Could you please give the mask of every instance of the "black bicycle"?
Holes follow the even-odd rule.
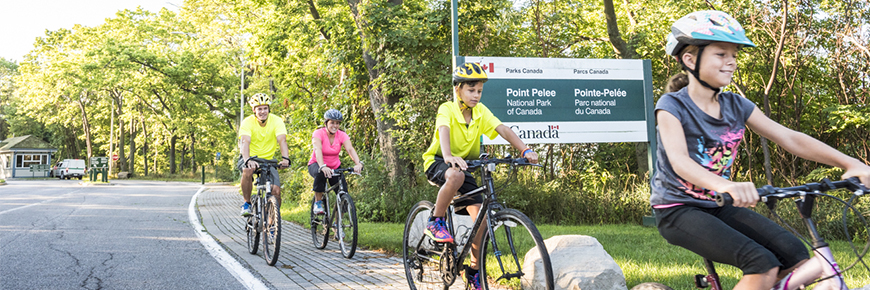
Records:
[[[249,254],[257,254],[259,241],[262,233],[263,239],[262,245],[265,259],[268,265],[274,266],[278,259],[280,246],[281,232],[281,216],[278,199],[272,195],[272,185],[268,176],[272,168],[279,169],[278,161],[274,160],[267,160],[254,156],[249,158],[246,162],[256,162],[260,165],[255,171],[255,183],[257,191],[251,198],[251,214],[247,219],[245,230],[247,234],[247,243]]]
[[[358,227],[355,203],[349,193],[347,183],[345,177],[345,173],[353,173],[353,168],[341,168],[333,170],[333,175],[339,176],[339,182],[327,189],[323,195],[323,199],[324,214],[314,214],[312,206],[310,213],[311,232],[314,245],[317,249],[322,249],[326,247],[331,231],[333,234],[333,239],[337,241],[343,256],[348,259],[352,258],[356,251]],[[330,192],[334,192],[334,205],[330,199]],[[314,196],[311,203],[314,204]]]
[[[410,289],[447,289],[453,284],[469,257],[470,249],[470,241],[477,233],[478,229],[482,223],[486,232],[482,241],[478,263],[480,267],[480,281],[483,289],[528,287],[533,277],[523,270],[525,257],[537,255],[540,259],[540,269],[535,270],[536,274],[544,277],[546,289],[554,289],[554,282],[552,268],[548,252],[541,236],[533,222],[525,215],[518,210],[507,208],[498,201],[492,175],[498,164],[509,164],[511,169],[510,180],[516,166],[541,166],[529,163],[525,158],[488,159],[488,154],[483,153],[478,160],[467,160],[468,170],[479,170],[484,185],[465,194],[458,195],[452,200],[447,212],[454,213],[454,204],[480,194],[484,194],[484,201],[473,225],[457,227],[452,214],[446,214],[447,228],[455,238],[455,243],[436,243],[423,233],[434,206],[430,201],[421,201],[412,208],[406,221],[403,238],[403,260],[406,276]]]

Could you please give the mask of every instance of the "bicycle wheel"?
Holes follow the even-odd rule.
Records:
[[[325,214],[321,214],[315,215],[313,211],[314,197],[312,197],[312,206],[310,210],[310,229],[314,246],[318,249],[322,249],[326,247],[330,229],[328,217],[328,210],[329,212],[327,193],[324,193],[323,198]]]
[[[439,251],[436,247],[434,241],[424,234],[424,231],[434,205],[428,201],[420,201],[411,209],[406,222],[403,237],[403,261],[405,272],[410,290],[421,289],[448,289],[448,285],[445,285],[441,277],[441,271]]]
[[[258,207],[258,203],[259,197],[254,195],[251,199],[251,215],[247,217],[246,221],[247,245],[249,254],[257,254],[259,246],[260,233],[259,230]]]
[[[337,226],[335,232],[336,239],[337,239],[343,256],[348,259],[352,258],[355,253],[357,242],[357,232],[358,232],[356,211],[355,204],[351,197],[348,193],[341,194],[338,202],[337,211],[335,211],[337,217]]]
[[[263,217],[264,221],[264,236],[263,241],[264,257],[268,265],[273,266],[276,264],[279,256],[281,233],[281,221],[280,209],[276,206],[278,205],[276,197],[269,195],[266,200]]]
[[[481,285],[483,289],[515,289],[528,288],[534,280],[530,273],[532,269],[523,269],[524,258],[533,251],[540,255],[541,260],[534,263],[541,268],[535,271],[535,276],[544,277],[545,285],[547,289],[554,289],[553,273],[548,252],[541,236],[536,227],[529,218],[519,211],[512,209],[505,209],[493,214],[493,230],[495,239],[486,234],[483,239],[479,261]]]

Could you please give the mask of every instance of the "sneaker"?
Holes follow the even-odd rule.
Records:
[[[429,238],[438,243],[453,243],[454,239],[453,238],[447,229],[444,220],[441,218],[437,218],[433,221],[429,221],[429,222],[424,232]]]
[[[242,208],[241,213],[242,216],[244,217],[248,217],[252,215],[250,210],[251,204],[247,202],[246,202],[240,207]]]
[[[467,285],[466,289],[477,290],[483,289],[482,288],[480,281],[480,274],[479,272],[475,273],[472,277],[468,277],[468,273],[467,271],[466,274]],[[470,270],[466,269],[466,271]]]
[[[313,210],[312,210],[315,215],[318,215],[325,214],[324,208],[323,206],[323,202],[322,200],[320,201],[316,201],[313,206]]]

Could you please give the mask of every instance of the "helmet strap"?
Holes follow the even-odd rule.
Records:
[[[691,69],[683,62],[681,58],[679,59],[680,63],[684,69],[690,72],[701,85],[714,91],[713,96],[714,97],[721,92],[721,88],[717,87],[714,87],[701,79],[699,71],[700,71],[701,59],[704,50],[707,45],[702,45],[704,46],[700,46],[697,55],[697,59],[695,63],[695,70]]]

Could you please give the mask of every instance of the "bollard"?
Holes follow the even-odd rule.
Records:
[[[202,180],[202,184],[206,183],[205,182],[205,171],[204,166],[201,166],[201,172]]]

